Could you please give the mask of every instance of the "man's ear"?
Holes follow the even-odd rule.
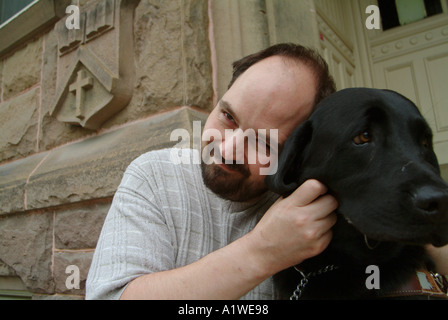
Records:
[[[311,140],[313,130],[311,121],[308,120],[294,130],[285,143],[284,147],[280,155],[278,163],[278,169],[275,174],[267,176],[265,180],[265,183],[269,189],[285,197],[292,193],[299,186],[298,182],[301,174],[301,166],[305,149]]]

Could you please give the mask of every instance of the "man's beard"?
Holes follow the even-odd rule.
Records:
[[[237,172],[229,172],[214,163],[208,164],[201,162],[202,177],[205,185],[212,191],[223,199],[239,202],[244,202],[254,200],[260,197],[267,189],[264,184],[260,185],[250,181],[249,178],[251,174],[247,167],[243,164],[225,164],[230,169]]]

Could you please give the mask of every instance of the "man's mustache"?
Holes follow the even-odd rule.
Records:
[[[214,148],[211,154],[211,155],[215,160],[220,159],[222,159],[220,163],[224,164],[230,169],[239,172],[245,177],[246,177],[250,176],[250,172],[248,168],[247,168],[245,164],[240,164],[235,160],[224,159],[218,148]],[[217,154],[215,156],[215,152],[216,150]]]

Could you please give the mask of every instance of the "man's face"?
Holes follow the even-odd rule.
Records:
[[[265,175],[260,174],[260,169],[271,166],[265,161],[277,157],[285,141],[294,128],[302,123],[311,113],[317,86],[316,80],[309,67],[279,56],[273,56],[258,62],[241,75],[224,95],[210,115],[204,127],[203,142],[203,149],[214,145],[212,155],[223,160],[219,163],[208,164],[202,163],[202,171],[204,182],[213,192],[226,199],[234,201],[246,201],[257,200],[267,189],[264,183]],[[256,133],[256,143],[252,143],[243,134],[251,129]],[[260,143],[266,145],[266,152],[257,152],[257,147]],[[254,152],[257,156],[256,161],[247,161]],[[206,134],[212,130],[221,134]],[[243,152],[236,151],[242,147]]]

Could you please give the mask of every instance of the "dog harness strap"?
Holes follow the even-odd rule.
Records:
[[[421,296],[425,296],[444,299],[448,299],[448,284],[446,279],[442,276],[436,273],[431,272],[427,270],[423,269],[424,270],[417,270],[409,280],[409,281],[400,288],[391,292],[386,293],[382,296],[386,298],[393,297],[402,297]]]
[[[328,272],[339,269],[339,267],[334,265],[328,265],[316,271],[305,274],[298,266],[295,266],[294,269],[301,274],[302,278],[290,298],[290,300],[298,300],[302,297],[303,293],[304,290],[308,283],[310,278],[314,277],[319,276]]]

